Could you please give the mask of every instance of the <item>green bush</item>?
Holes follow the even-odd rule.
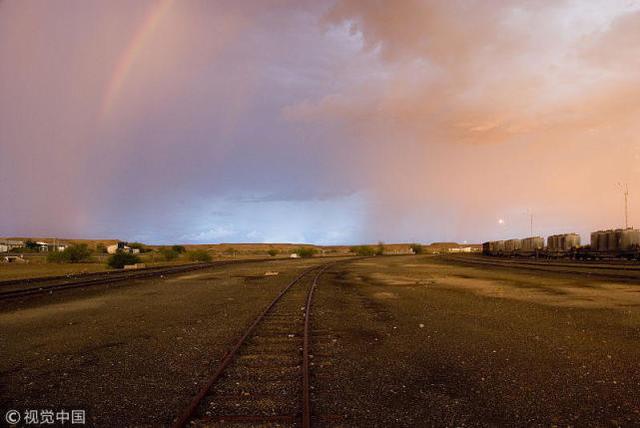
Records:
[[[109,251],[107,251],[107,247],[106,245],[102,243],[98,243],[96,246],[96,251],[101,254],[105,254]]]
[[[375,254],[378,255],[383,255],[385,251],[385,247],[383,242],[379,240]]]
[[[77,245],[71,245],[64,250],[59,252],[53,252],[49,253],[47,257],[47,261],[54,263],[76,263],[89,260],[92,253],[86,244],[79,244]]]
[[[269,256],[274,257],[280,252],[272,247],[271,249],[269,249],[267,253],[268,253]]]
[[[359,256],[372,256],[376,254],[376,252],[373,247],[367,246],[362,245],[360,246],[354,246],[350,248],[350,252],[354,253]]]
[[[180,254],[184,253],[186,252],[186,248],[184,246],[180,245],[174,245],[170,248],[174,251]]]
[[[140,263],[140,258],[136,255],[120,251],[117,252],[117,253],[110,256],[107,261],[108,266],[115,269],[122,269],[126,265],[130,265]]]
[[[210,253],[205,250],[196,250],[188,253],[188,256],[190,260],[197,262],[211,262],[212,258]]]
[[[419,255],[419,254],[423,254],[424,250],[423,246],[419,244],[415,243],[414,243],[410,245],[410,247],[414,254]]]
[[[294,251],[299,257],[304,258],[310,258],[314,256],[317,252],[318,251],[314,248],[310,247],[301,247]]]
[[[25,243],[24,247],[25,249],[35,251],[39,249],[39,247],[37,243],[35,241],[31,240],[27,240]]]
[[[164,258],[167,261],[172,261],[177,259],[180,255],[181,254],[171,248],[161,248],[160,253]]]

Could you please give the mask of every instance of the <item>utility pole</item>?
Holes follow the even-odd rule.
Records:
[[[533,214],[531,211],[530,216],[530,236],[533,237],[533,222],[534,216],[533,218]]]
[[[628,188],[628,184],[625,183],[624,186],[620,183],[618,183],[618,184],[623,191],[624,195],[625,207],[625,229],[629,228],[628,223],[628,193],[629,195]]]

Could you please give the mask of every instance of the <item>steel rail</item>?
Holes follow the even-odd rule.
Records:
[[[228,265],[281,260],[289,260],[287,259],[250,259],[223,261],[207,263],[192,264],[150,271],[121,271],[115,276],[109,276],[55,284],[47,286],[43,285],[34,287],[0,292],[0,300],[3,300],[40,294],[44,294],[67,289],[98,285],[117,283],[137,279],[143,279],[160,276],[176,274]]]
[[[329,264],[320,269],[314,278],[313,282],[309,291],[305,308],[304,336],[303,349],[303,415],[302,424],[303,428],[311,428],[311,408],[310,385],[310,321],[312,302],[314,292],[320,277],[332,264]]]
[[[271,302],[258,316],[240,338],[227,353],[208,382],[200,389],[198,393],[190,402],[188,406],[172,425],[173,428],[182,428],[186,426],[193,417],[198,407],[204,398],[208,395],[210,390],[218,381],[222,376],[227,367],[235,360],[240,349],[247,341],[252,334],[267,315],[286,293],[296,284],[312,271],[323,268],[323,265],[311,267],[305,270],[285,286]]]
[[[640,272],[640,266],[636,263],[621,261],[581,261],[577,260],[573,261],[560,262],[543,258],[533,260],[529,258],[521,258],[523,259],[504,257],[492,257],[467,255],[469,256],[444,256],[447,257],[490,262],[493,261],[504,263],[523,264],[538,266],[570,267],[600,269],[605,270],[636,271]]]
[[[627,270],[627,274],[621,273],[625,270],[618,270],[619,273],[600,272],[596,271],[601,268],[590,266],[561,266],[547,265],[543,263],[526,263],[510,262],[498,260],[484,260],[461,257],[447,257],[442,260],[457,263],[471,265],[488,266],[545,272],[550,273],[573,275],[583,275],[593,277],[608,278],[637,281],[640,280],[640,272],[636,272]]]

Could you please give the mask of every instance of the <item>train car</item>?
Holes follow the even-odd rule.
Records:
[[[521,249],[522,247],[522,240],[520,239],[510,239],[505,241],[504,242],[504,255],[509,256],[516,256]]]
[[[561,234],[549,236],[547,239],[547,245],[545,253],[548,257],[553,258],[569,257],[574,258],[581,245],[581,240],[579,235],[575,233],[569,233],[565,234]]]
[[[501,241],[490,241],[483,243],[483,254],[490,256],[503,256],[505,253],[505,241],[499,240]]]
[[[540,256],[543,252],[544,248],[544,238],[537,236],[522,239],[522,245],[521,249],[517,253],[517,255],[527,257],[536,257]]]
[[[482,245],[482,254],[486,256],[487,256],[491,255],[490,248],[490,242],[484,242]]]
[[[640,230],[631,228],[623,229],[599,231],[591,233],[591,244],[587,248],[583,248],[580,252],[580,258],[598,259],[615,258],[640,259]]]

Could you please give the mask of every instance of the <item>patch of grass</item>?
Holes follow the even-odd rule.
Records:
[[[212,258],[210,253],[204,250],[196,250],[187,253],[190,260],[198,262],[211,262]]]

